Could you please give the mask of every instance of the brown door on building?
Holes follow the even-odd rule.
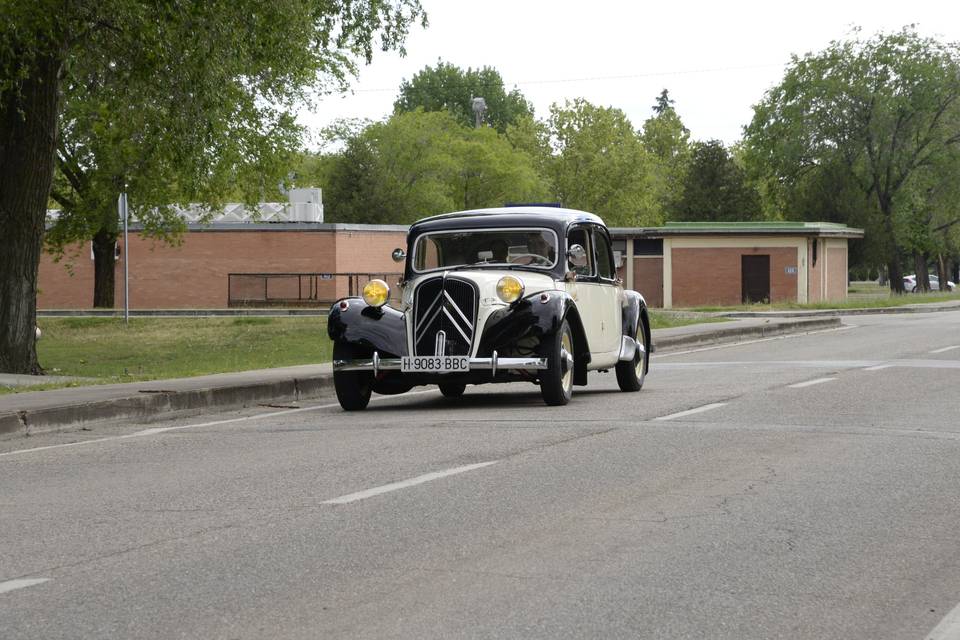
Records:
[[[741,272],[742,278],[741,286],[742,296],[742,302],[746,304],[770,301],[770,255],[743,255]]]

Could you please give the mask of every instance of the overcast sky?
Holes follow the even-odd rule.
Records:
[[[588,2],[505,0],[467,2],[459,0],[422,0],[431,24],[425,29],[416,26],[408,36],[406,58],[394,53],[375,53],[373,64],[363,67],[349,94],[324,97],[300,118],[314,132],[344,116],[381,119],[389,115],[401,81],[440,59],[464,68],[490,65],[500,72],[508,89],[516,86],[533,104],[537,117],[545,117],[551,104],[581,96],[594,103],[622,109],[637,129],[648,118],[658,93],[667,88],[683,121],[697,140],[717,138],[729,144],[737,141],[752,115],[752,107],[781,77],[790,55],[822,50],[831,40],[845,38],[856,24],[866,33],[895,31],[912,22],[922,34],[960,42],[960,4],[953,0],[850,1],[750,2],[736,0],[639,2],[598,0]]]

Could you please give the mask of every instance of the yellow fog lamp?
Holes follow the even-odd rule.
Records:
[[[385,281],[379,279],[375,279],[368,282],[363,288],[362,295],[364,302],[370,306],[377,307],[383,306],[389,300],[389,287]]]
[[[524,292],[524,284],[519,278],[508,275],[501,278],[497,284],[496,289],[497,295],[503,302],[510,303],[514,302],[522,297]]]

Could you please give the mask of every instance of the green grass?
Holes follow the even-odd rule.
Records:
[[[661,329],[685,326],[693,324],[723,322],[729,321],[730,319],[705,316],[699,317],[695,314],[684,312],[677,313],[668,311],[649,310],[649,314],[651,329]]]
[[[127,327],[121,318],[41,318],[37,321],[44,334],[38,345],[38,354],[41,364],[49,375],[80,377],[82,381],[49,383],[17,388],[0,387],[0,394],[106,383],[142,381],[324,362],[331,360],[332,344],[326,334],[326,319],[322,317],[134,318]],[[681,326],[703,322],[716,322],[724,319],[657,311],[650,311],[652,329]]]
[[[960,292],[935,292],[924,294],[906,294],[900,295],[892,294],[888,288],[869,283],[857,283],[848,289],[848,300],[841,302],[829,302],[805,303],[785,302],[781,303],[726,306],[704,306],[691,308],[695,312],[753,311],[842,309],[884,308],[902,306],[913,304],[945,302],[960,300]]]
[[[325,317],[154,318],[135,318],[126,326],[121,318],[72,318],[39,318],[38,323],[44,335],[38,345],[38,358],[48,374],[94,378],[101,382],[121,382],[192,376],[217,373],[330,361],[332,346],[326,334]]]

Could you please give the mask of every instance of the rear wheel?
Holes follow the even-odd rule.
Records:
[[[462,383],[448,382],[438,384],[443,397],[450,398],[459,398],[465,393],[466,384]]]
[[[540,372],[540,385],[542,397],[547,405],[555,406],[566,405],[572,398],[574,358],[573,335],[568,323],[565,319],[560,328],[553,336],[549,336],[545,340],[547,344],[546,355],[548,368]]]
[[[639,317],[637,326],[636,339],[638,347],[632,360],[618,362],[615,368],[619,388],[625,392],[635,392],[641,389],[644,381],[647,364],[647,355],[649,351],[643,318]]]
[[[373,377],[373,373],[362,371],[334,371],[333,375],[336,394],[341,407],[347,411],[364,410],[367,406],[371,396]],[[335,342],[333,352],[333,360],[353,360],[369,358],[370,354],[358,347],[349,343]]]

